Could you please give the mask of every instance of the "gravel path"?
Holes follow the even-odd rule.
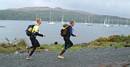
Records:
[[[35,54],[31,60],[27,60],[25,59],[26,55],[25,53],[23,54],[0,54],[0,67],[130,67],[130,48],[122,48],[118,49],[112,48],[99,48],[97,49],[82,49],[78,51],[72,52],[66,52],[65,57],[65,59],[57,59],[57,54],[59,53],[55,52],[47,52],[35,53]]]

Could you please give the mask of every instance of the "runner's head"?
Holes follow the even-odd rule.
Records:
[[[75,24],[75,20],[74,22],[73,20],[68,23],[72,26],[76,25]]]
[[[41,18],[36,18],[36,24],[40,25],[42,21],[41,22]]]

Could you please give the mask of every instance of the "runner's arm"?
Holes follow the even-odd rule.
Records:
[[[71,26],[69,30],[71,35],[72,36],[77,37],[75,36],[77,35],[73,34],[73,30]]]

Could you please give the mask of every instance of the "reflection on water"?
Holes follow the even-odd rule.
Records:
[[[0,28],[5,28],[5,26],[0,26]]]

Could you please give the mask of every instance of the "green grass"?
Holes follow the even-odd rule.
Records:
[[[87,47],[91,48],[95,48],[104,47],[102,48],[106,47],[110,47],[119,48],[130,47],[130,35],[126,36],[120,35],[111,35],[113,36],[105,37],[101,37],[95,40],[90,42],[91,43],[88,43]]]
[[[41,45],[41,47],[37,50],[48,49],[49,51],[58,52],[56,51],[61,51],[64,47],[64,46],[60,44],[56,45],[52,44],[50,45]],[[75,51],[81,49],[83,47],[80,45],[75,45],[69,49],[71,51]]]
[[[22,52],[26,52],[27,51],[26,46],[26,44],[23,40],[19,42],[19,43],[15,45],[11,44],[9,45],[6,43],[2,43],[0,46],[0,53],[14,53],[16,51]],[[40,45],[42,46],[38,47],[36,51],[38,52],[42,52],[47,50],[53,52],[57,52],[62,50],[64,46],[62,45],[64,44],[56,44],[58,45],[50,44],[51,45],[43,44],[45,45]],[[75,51],[80,49],[83,47],[80,45],[74,45],[73,47],[68,50],[71,51]]]
[[[73,52],[84,48],[106,48],[110,47],[119,48],[130,47],[130,34],[129,36],[117,35],[111,35],[113,36],[105,37],[101,37],[95,40],[88,43],[80,44],[75,45],[69,49],[68,50]],[[16,51],[23,52],[27,51],[26,50],[26,45],[27,45],[25,41],[26,40],[20,39],[17,44],[13,45],[15,44],[3,43],[1,43],[0,46],[0,53],[12,53]],[[64,46],[62,45],[64,44],[56,44],[58,45],[50,44],[48,45],[46,44],[42,45],[40,45],[42,46],[38,48],[37,51],[40,52],[45,51],[58,52],[62,50]]]

